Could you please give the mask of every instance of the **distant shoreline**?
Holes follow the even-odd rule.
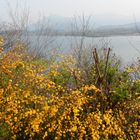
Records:
[[[113,33],[108,31],[102,32],[95,31],[95,34],[94,31],[88,34],[85,34],[83,35],[79,33],[72,33],[66,32],[68,33],[62,32],[57,31],[55,32],[56,31],[53,32],[48,34],[44,32],[43,34],[42,32],[41,36],[57,36],[61,37],[59,36],[68,37],[97,37],[95,38],[102,37],[108,37],[123,36],[121,37],[125,36],[123,37],[128,36],[140,36],[140,33],[135,33],[137,32],[131,33],[122,33],[124,32],[120,33],[119,32],[117,33]],[[28,36],[31,36],[34,35],[32,36],[36,35],[34,36],[40,35],[38,32],[39,31],[29,31],[28,34]],[[8,31],[5,32],[5,31],[4,31],[0,33],[0,35],[1,35],[5,36],[3,35],[7,34]],[[22,35],[27,35],[27,34],[26,30],[24,33],[24,31],[20,31],[18,32],[22,32]],[[14,32],[15,32],[15,33],[15,35],[18,31],[14,31],[10,31],[8,32],[14,34]]]

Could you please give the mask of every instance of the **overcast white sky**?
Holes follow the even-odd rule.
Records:
[[[7,3],[8,1],[12,8],[15,8],[16,6],[17,1],[21,7],[25,5],[25,2],[28,7],[29,7],[31,18],[35,20],[39,15],[39,13],[46,16],[51,15],[57,15],[62,16],[69,17],[83,13],[86,15],[101,15],[106,16],[106,17],[110,15],[110,18],[115,18],[115,16],[119,17],[124,16],[130,20],[133,19],[133,14],[138,20],[140,17],[140,0],[0,0],[0,18],[4,20],[7,19],[8,9]]]

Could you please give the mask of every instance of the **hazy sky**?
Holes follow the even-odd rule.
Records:
[[[140,0],[0,0],[0,18],[4,20],[5,19],[7,19],[8,12],[8,8],[7,3],[7,1],[14,10],[18,1],[20,7],[24,6],[26,2],[27,7],[29,7],[30,13],[32,19],[36,19],[39,15],[40,14],[47,16],[50,15],[57,15],[62,16],[69,17],[83,13],[86,15],[100,15],[109,16],[115,18],[115,16],[124,16],[130,20],[133,19],[133,14],[138,20],[140,17]]]

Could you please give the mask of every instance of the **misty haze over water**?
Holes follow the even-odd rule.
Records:
[[[1,23],[6,22],[12,22],[12,18],[10,16],[15,14],[20,17],[16,18],[15,23],[19,24],[23,17],[29,14],[29,22],[28,20],[29,25],[36,24],[41,17],[41,16],[50,18],[50,22],[54,20],[53,29],[57,26],[60,30],[64,30],[69,28],[70,18],[76,15],[80,15],[84,14],[85,17],[92,16],[91,22],[93,29],[97,29],[101,33],[108,32],[108,35],[103,37],[89,37],[85,37],[85,41],[87,46],[96,47],[102,47],[102,42],[107,42],[108,46],[106,47],[111,47],[113,51],[117,56],[121,57],[124,62],[130,62],[140,56],[140,39],[139,34],[135,34],[140,28],[140,7],[139,9],[140,1],[138,0],[133,1],[131,0],[119,0],[115,1],[109,0],[94,0],[96,1],[90,0],[70,0],[72,1],[66,0],[61,0],[57,1],[53,0],[40,0],[42,1],[34,0],[14,0],[10,1],[0,0],[0,9],[1,13],[0,17],[1,19]],[[71,46],[78,37],[65,36],[55,36],[53,41],[46,45],[50,46],[50,48],[60,48],[60,52],[65,53],[69,52],[71,50]],[[40,44],[37,44],[36,36],[34,35],[29,36],[31,43],[31,47],[38,45],[38,49]],[[41,44],[45,40],[46,36],[41,36]],[[117,36],[113,36],[114,31]],[[135,25],[139,27],[135,29]],[[37,26],[31,27],[32,29]],[[43,49],[42,52],[46,52]]]
[[[86,47],[90,47],[94,48],[94,47],[98,48],[105,47],[110,47],[115,54],[124,62],[122,63],[128,63],[133,61],[137,59],[140,55],[140,36],[114,36],[110,37],[85,37],[84,41]],[[49,48],[51,49],[58,47],[61,53],[66,54],[72,51],[72,46],[73,48],[76,41],[80,41],[80,37],[70,36],[57,36],[52,38],[54,38],[54,42],[53,40],[49,45]],[[36,40],[37,36],[30,36],[31,46],[34,47],[36,43],[37,39]],[[46,36],[41,36],[43,42],[47,37]],[[45,50],[45,48],[43,51],[44,54]],[[40,43],[41,45],[41,42]]]

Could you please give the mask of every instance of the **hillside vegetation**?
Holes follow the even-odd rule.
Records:
[[[77,59],[71,56],[64,56],[58,55],[56,61],[53,61],[41,58],[34,58],[24,43],[20,42],[15,42],[10,49],[6,50],[3,45],[5,41],[4,37],[0,37],[0,113],[0,137],[7,139],[26,140],[43,140],[41,139],[50,140],[89,140],[87,139],[96,140],[138,140],[140,132],[138,127],[140,122],[139,113],[140,106],[139,102],[140,88],[140,64],[138,63],[133,65],[133,67],[122,68],[117,57],[113,55],[110,49],[104,49],[100,50],[94,49],[92,56],[92,62],[85,65],[81,62],[79,66]]]

